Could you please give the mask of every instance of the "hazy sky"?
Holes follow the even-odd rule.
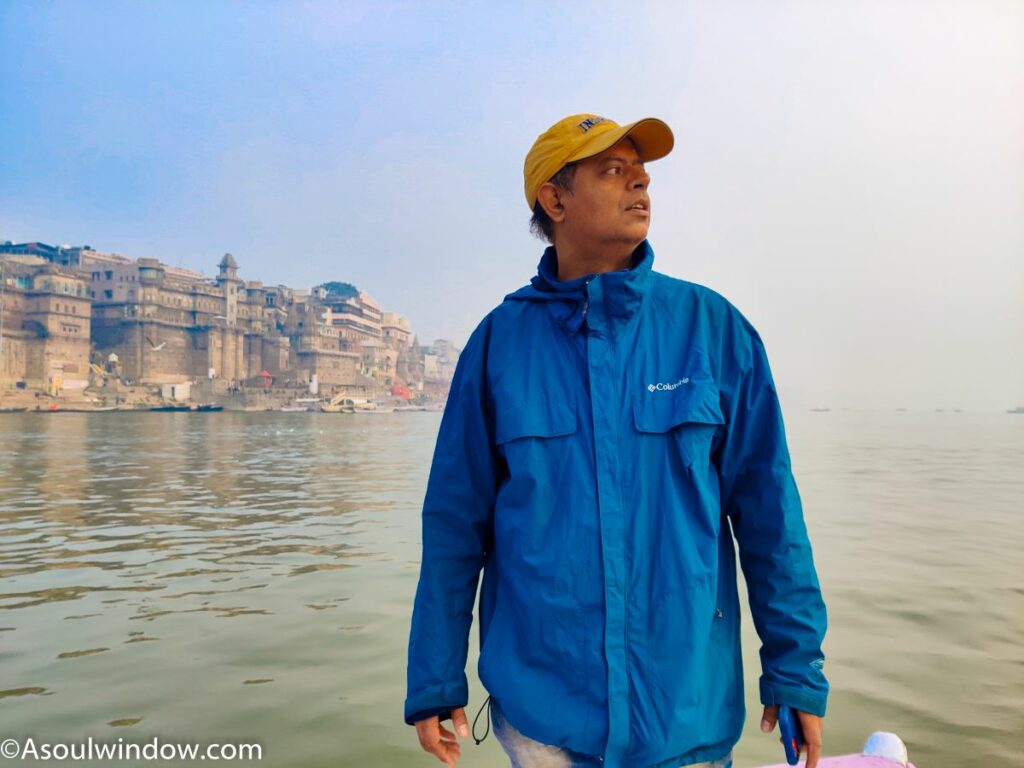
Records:
[[[651,115],[667,120],[678,136],[674,154],[651,165],[655,269],[710,286],[730,299],[761,331],[785,406],[1001,409],[1024,403],[1024,3],[930,2],[485,3],[31,2],[0,2],[0,239],[81,244],[215,273],[221,254],[234,252],[244,278],[303,287],[334,279],[352,282],[410,320],[423,343],[443,336],[461,345],[481,317],[533,274],[544,245],[526,232],[529,213],[522,192],[522,160],[535,136],[564,115],[593,111],[623,122]]]

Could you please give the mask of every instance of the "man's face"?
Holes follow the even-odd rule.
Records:
[[[561,190],[559,196],[564,209],[564,219],[559,223],[563,234],[573,241],[592,246],[619,245],[634,247],[647,237],[650,221],[649,177],[631,140],[627,138],[605,151],[580,162],[576,170],[571,194]]]

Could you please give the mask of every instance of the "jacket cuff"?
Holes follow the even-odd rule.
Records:
[[[423,714],[429,710],[439,710],[443,712],[468,705],[468,686],[465,680],[457,682],[433,687],[419,692],[406,698],[404,709],[404,719],[407,724],[412,725],[419,719],[434,713]]]
[[[434,716],[438,716],[440,721],[451,719],[453,707],[443,706],[420,711],[406,717],[407,724],[414,725],[421,720]]]
[[[787,705],[793,709],[799,710],[820,717],[824,717],[826,711],[827,695],[811,693],[803,690],[779,686],[767,683],[762,677],[760,681],[760,699],[762,704],[766,706],[775,705]]]

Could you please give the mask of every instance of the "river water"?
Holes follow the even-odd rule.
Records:
[[[259,743],[267,766],[440,766],[419,750],[414,731],[402,721],[408,624],[420,558],[419,514],[440,413],[417,412],[374,415],[226,413],[0,415],[0,739],[70,744],[91,737],[100,742]],[[903,736],[918,767],[1024,766],[1024,416],[996,413],[830,411],[786,413],[790,447],[829,613],[826,671],[832,683],[825,750],[833,754],[859,751],[871,730],[893,730]],[[758,731],[756,635],[745,616],[748,728],[734,754],[738,768],[782,760],[779,743]],[[464,741],[462,767],[508,765],[492,733],[480,746]],[[486,696],[476,677],[478,631],[473,627],[469,665],[471,721]]]

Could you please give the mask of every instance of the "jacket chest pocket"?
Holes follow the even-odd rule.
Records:
[[[693,381],[674,390],[645,391],[634,396],[633,409],[635,427],[642,434],[659,435],[677,447],[684,462],[688,465],[698,462],[705,467],[713,449],[714,438],[725,422],[719,399],[719,389],[713,381]]]
[[[525,438],[552,438],[572,434],[578,429],[576,401],[554,398],[522,399],[505,401],[497,407],[495,417],[495,443],[500,446]]]
[[[507,464],[507,476],[499,489],[495,515],[495,534],[497,540],[514,541],[518,553],[532,553],[529,560],[534,564],[547,561],[552,551],[552,541],[565,542],[565,526],[572,517],[564,512],[572,506],[573,468],[579,466],[577,442],[573,436],[578,428],[576,401],[555,398],[503,400],[495,411],[495,444]],[[549,564],[553,579],[566,581],[571,564],[570,559],[559,556]]]

